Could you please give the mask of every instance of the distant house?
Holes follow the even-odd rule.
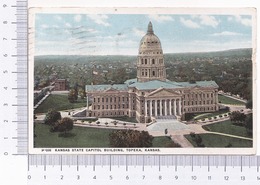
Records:
[[[67,88],[67,83],[66,79],[57,79],[56,81],[55,79],[54,91],[63,91],[67,90],[66,86]]]

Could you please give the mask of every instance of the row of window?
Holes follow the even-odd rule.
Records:
[[[209,98],[209,97],[213,98],[214,94],[214,93],[207,94],[203,93],[199,94],[186,94],[185,93],[184,98]]]
[[[97,112],[93,112],[93,116],[99,116],[97,117],[102,116],[118,116],[123,115],[121,116],[128,115],[128,114],[127,110],[126,113],[123,111],[117,111],[119,112],[116,111],[114,112],[100,112],[102,113],[99,112],[95,113]]]
[[[211,111],[215,110],[215,107],[201,107],[197,108],[184,108],[185,113],[186,111],[189,112],[196,112],[200,111],[204,112],[207,111]]]
[[[109,109],[110,110],[115,109],[119,109],[123,108],[121,109],[128,108],[128,104],[121,104],[123,105],[117,104],[119,105],[109,105],[111,106],[107,105],[106,106],[104,105],[93,105],[93,110],[100,110]]]
[[[111,97],[101,98],[97,97],[99,98],[94,97],[93,102],[95,103],[104,102],[102,103],[107,102],[108,104],[108,102],[110,103],[121,102],[119,101],[126,102],[124,101],[128,102],[128,97]]]
[[[184,101],[184,105],[202,105],[209,104],[213,104],[213,100],[208,100],[206,101]]]
[[[147,65],[145,64],[156,64],[155,59],[152,59],[150,62],[149,59],[143,59],[142,57],[141,62],[142,66],[143,64]],[[159,59],[158,65],[159,64],[163,64],[163,59]]]

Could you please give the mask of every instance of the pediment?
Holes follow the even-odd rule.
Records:
[[[166,89],[165,89],[161,88],[163,89],[158,89],[154,91],[147,95],[147,97],[171,97],[175,96],[173,97],[179,96],[181,95],[179,91],[170,91]]]
[[[109,93],[110,92],[117,92],[118,90],[112,87],[108,88],[110,89],[108,89],[104,91]]]
[[[198,85],[195,86],[191,88],[194,89],[200,89],[202,87]]]

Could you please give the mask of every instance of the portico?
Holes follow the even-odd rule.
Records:
[[[150,98],[145,100],[145,116],[148,117],[148,116],[150,117],[169,116],[181,116],[182,109],[181,98]]]

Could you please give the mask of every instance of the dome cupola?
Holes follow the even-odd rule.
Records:
[[[144,35],[140,42],[139,47],[139,51],[137,63],[137,79],[139,82],[143,82],[153,80],[158,80],[165,81],[166,79],[165,67],[164,62],[163,53],[160,40],[154,33],[153,26],[151,22],[149,22],[147,31],[146,35]]]

